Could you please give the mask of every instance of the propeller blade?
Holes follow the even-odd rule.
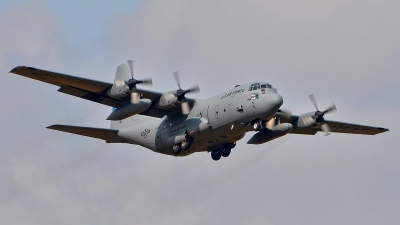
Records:
[[[130,96],[130,99],[131,103],[135,104],[136,102],[137,104],[140,98],[139,95],[140,94],[136,92],[132,92]]]
[[[133,60],[127,60],[127,64],[129,68],[131,77],[133,80],[133,65],[134,67],[133,63],[134,64]]]
[[[338,110],[337,109],[335,105],[333,104],[325,110],[323,111],[324,115],[326,113],[334,112]]]
[[[185,89],[185,93],[189,93],[189,92],[193,93],[197,93],[200,92],[199,86],[197,85],[194,86],[186,90]]]
[[[276,115],[280,116],[282,118],[286,119],[290,119],[291,117],[291,111],[289,110],[279,109]]]
[[[327,123],[323,123],[322,125],[321,123],[321,129],[325,132],[325,136],[328,136],[330,134],[331,130],[328,124]]]
[[[272,118],[267,122],[266,127],[271,130],[272,130],[275,125],[275,121],[276,121],[275,117]]]
[[[173,75],[179,88],[180,89],[181,89],[180,80],[178,71],[177,71],[173,73]]]
[[[139,80],[137,82],[144,85],[152,86],[152,78],[147,78]]]
[[[314,95],[315,94],[313,94],[309,95],[309,97],[310,99],[317,111],[319,111],[319,109],[318,109]]]
[[[191,110],[188,102],[184,101],[186,102],[182,102],[181,104],[182,114],[186,114],[185,115],[189,114]]]

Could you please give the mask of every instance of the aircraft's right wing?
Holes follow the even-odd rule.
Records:
[[[121,105],[121,101],[117,99],[112,98],[107,95],[107,91],[113,84],[109,83],[73,76],[34,68],[32,67],[20,66],[14,68],[9,72],[33,79],[54,85],[58,86],[61,88],[57,91],[68,94],[113,107],[118,107]]]
[[[120,107],[123,104],[121,99],[113,98],[107,95],[107,91],[112,85],[112,83],[103,82],[60,73],[43,70],[32,67],[19,66],[12,69],[10,72],[16,74],[33,79],[61,87],[57,91],[81,98],[116,108]],[[149,109],[139,114],[143,115],[160,118],[169,113],[175,111],[180,111],[182,107],[178,106],[166,110],[162,109],[159,109],[153,104]],[[162,93],[138,88],[137,90],[140,92],[141,98],[145,98],[150,99],[153,103],[161,97]],[[192,108],[195,100],[186,98]]]
[[[108,129],[99,128],[81,127],[76,126],[60,125],[53,125],[46,128],[51,129],[70,133],[94,138],[101,139],[107,142],[108,143],[121,143],[136,144],[136,143],[128,139],[123,138],[119,136],[118,135],[118,130]]]

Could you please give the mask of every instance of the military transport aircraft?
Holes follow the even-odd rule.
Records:
[[[162,93],[138,88],[137,85],[152,85],[152,79],[137,80],[133,76],[133,61],[129,60],[117,67],[114,83],[103,82],[29,67],[21,66],[14,68],[9,72],[55,85],[60,87],[57,91],[113,107],[112,113],[106,119],[111,121],[111,129],[58,125],[53,125],[46,128],[104,140],[108,143],[125,143],[139,145],[159,153],[175,156],[186,156],[195,152],[211,152],[212,159],[218,161],[221,157],[228,157],[235,146],[237,141],[243,138],[248,131],[257,131],[246,144],[262,144],[290,133],[295,134],[314,135],[319,131],[324,131],[327,135],[331,132],[372,135],[388,131],[389,129],[325,120],[324,114],[337,110],[334,104],[323,111],[319,110],[313,95],[309,96],[316,110],[299,115],[293,115],[288,111],[279,109],[283,102],[282,98],[271,84],[264,82],[255,82],[239,85],[222,93],[205,100],[186,98],[186,94],[200,91],[198,86],[186,90],[181,88],[178,72],[173,73],[179,89]]]

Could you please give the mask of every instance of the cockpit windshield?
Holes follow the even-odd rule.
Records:
[[[261,88],[269,88],[273,89],[272,85],[268,84],[263,84],[262,83]]]
[[[272,85],[268,84],[261,84],[260,86],[260,83],[253,83],[255,84],[251,84],[250,88],[249,86],[249,91],[254,90],[269,88],[274,89]]]
[[[275,93],[276,91],[276,89],[271,85],[267,83],[254,83],[249,87],[248,91],[253,91],[261,89],[262,94],[265,94],[266,89],[272,89]]]
[[[255,83],[253,84],[249,87],[249,91],[261,89],[260,83]]]

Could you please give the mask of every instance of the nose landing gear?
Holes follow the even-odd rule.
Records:
[[[262,128],[262,121],[258,121],[254,123],[253,122],[253,127],[254,131],[260,131]]]

